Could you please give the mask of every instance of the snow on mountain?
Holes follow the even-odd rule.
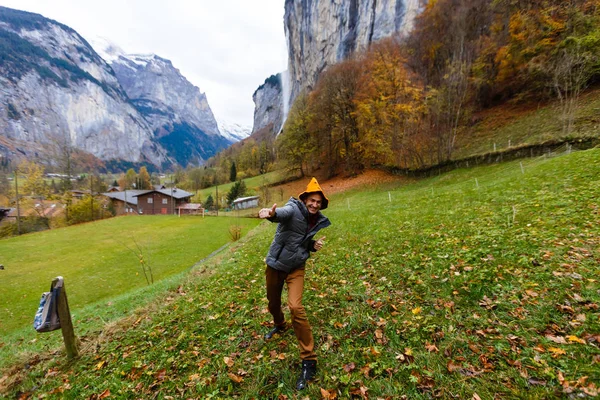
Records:
[[[233,142],[237,142],[242,140],[246,138],[250,135],[252,131],[252,127],[243,125],[238,123],[227,122],[217,118],[217,122],[219,130],[222,136],[229,140]]]
[[[97,36],[92,39],[88,40],[88,42],[100,57],[104,59],[109,64],[113,62],[119,58],[119,56],[126,54],[125,51],[115,44],[108,39],[103,37]]]

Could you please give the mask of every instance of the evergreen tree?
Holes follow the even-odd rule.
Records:
[[[213,195],[209,194],[204,205],[205,210],[206,209],[210,209],[214,205],[214,201],[212,196]]]
[[[235,161],[234,163],[233,161],[230,170],[230,182],[235,182],[237,177],[237,173]]]
[[[227,202],[230,206],[232,204],[234,200],[240,197],[243,197],[247,190],[246,186],[244,182],[240,180],[235,183],[230,190],[227,195]]]

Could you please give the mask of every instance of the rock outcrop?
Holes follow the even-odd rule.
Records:
[[[282,81],[282,73],[268,77],[263,84],[257,88],[253,95],[253,100],[255,104],[254,119],[253,127],[252,131],[253,133],[269,129],[271,135],[277,135],[281,129],[283,122],[284,115]]]
[[[154,142],[151,127],[130,102],[110,67],[91,47],[82,37],[69,27],[36,14],[0,7],[0,52],[3,56],[0,66],[0,150],[8,158],[44,156],[44,152],[58,144],[66,144],[90,153],[103,160],[119,159],[131,162],[148,162],[158,166],[168,161],[166,151]]]

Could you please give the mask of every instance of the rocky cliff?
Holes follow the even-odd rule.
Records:
[[[414,18],[420,10],[419,5],[422,0],[285,0],[284,28],[288,45],[288,70],[277,85],[271,76],[254,94],[255,109],[253,134],[269,128],[272,136],[278,134],[286,117],[287,110],[301,90],[313,88],[320,74],[329,66],[344,60],[357,51],[364,50],[373,42],[396,33],[405,34],[411,30]]]
[[[270,135],[277,135],[281,129],[283,122],[284,115],[282,83],[282,74],[273,75],[266,79],[264,83],[257,88],[253,95],[253,100],[255,104],[254,119],[252,133],[268,130]]]
[[[350,0],[346,1],[334,0],[285,0],[284,26],[289,53],[288,66],[290,85],[290,95],[292,100],[304,88],[313,88],[320,73],[329,66],[347,58],[356,51],[367,48],[370,43],[398,32],[402,34],[411,31],[414,18],[419,11],[420,0]]]
[[[40,15],[0,7],[0,94],[0,151],[8,158],[44,156],[44,152],[58,143],[65,143],[90,153],[103,160],[118,159],[133,162],[148,162],[159,166],[168,160],[166,151],[153,140],[151,127],[129,100],[110,67],[91,47],[83,38],[70,28]]]

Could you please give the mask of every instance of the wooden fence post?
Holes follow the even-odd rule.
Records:
[[[57,277],[52,282],[52,287],[55,288],[58,284],[60,288],[60,293],[57,300],[57,310],[59,318],[67,356],[70,359],[77,357],[79,354],[78,352],[77,339],[75,335],[68,303],[67,294],[63,278],[61,277]]]

